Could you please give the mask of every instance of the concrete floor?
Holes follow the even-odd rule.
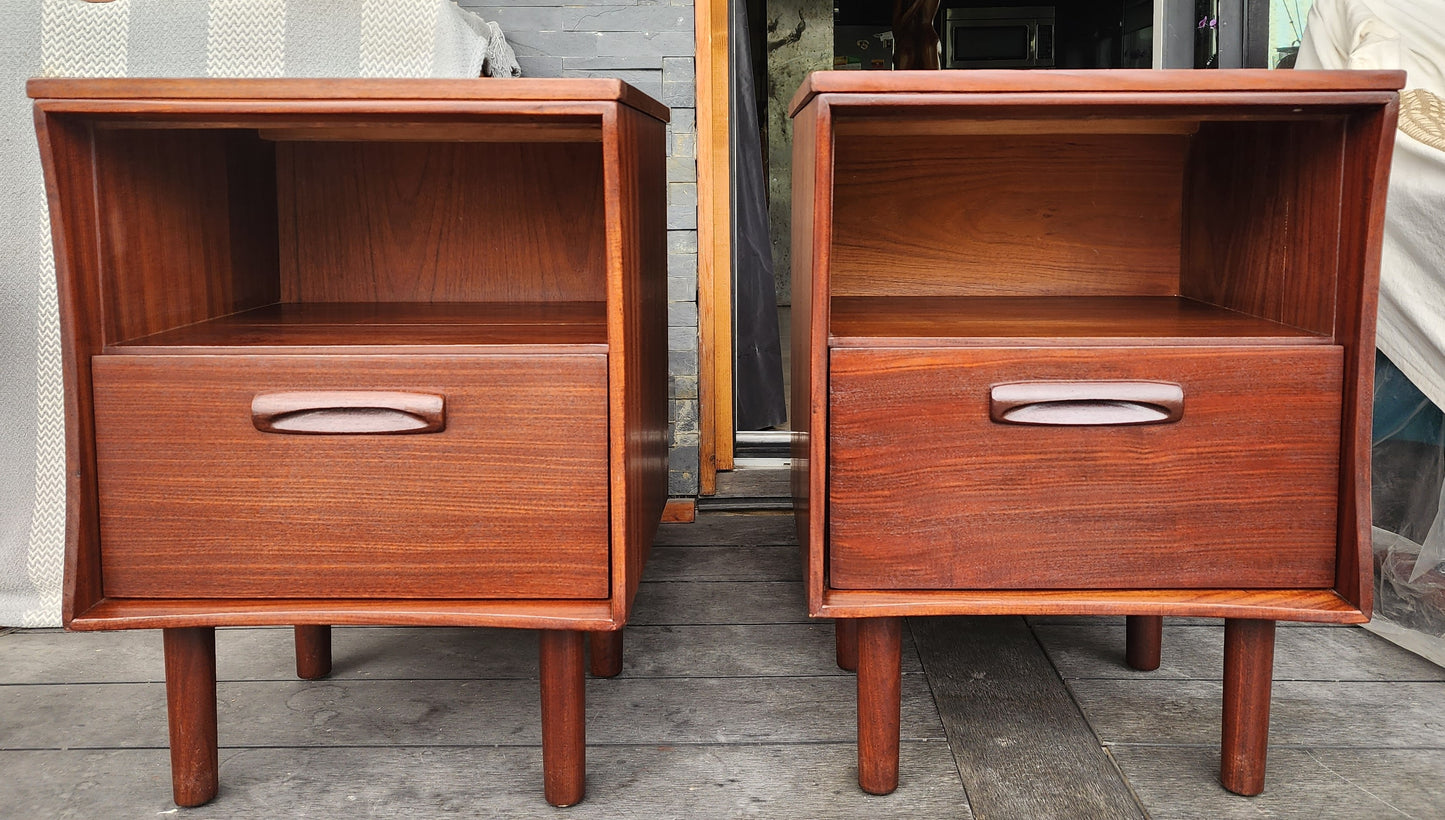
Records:
[[[170,801],[160,636],[152,631],[70,635],[55,630],[0,634],[0,817],[519,817],[1036,818],[1153,817],[1445,818],[1445,671],[1356,627],[1281,626],[1277,642],[1270,765],[1265,795],[1241,799],[1217,785],[1222,628],[1216,620],[1168,620],[1163,665],[1150,674],[1123,666],[1123,618],[914,618],[905,633],[902,784],[891,797],[864,796],[855,786],[854,679],[834,665],[831,627],[806,620],[790,516],[716,513],[662,530],[639,593],[621,677],[588,682],[588,800],[568,810],[551,809],[542,801],[534,634],[492,630],[373,628],[336,629],[332,678],[314,683],[293,679],[289,629],[230,629],[218,634],[222,793],[208,807],[177,811]]]

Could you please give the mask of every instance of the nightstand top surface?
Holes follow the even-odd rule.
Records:
[[[191,101],[228,100],[262,102],[326,101],[331,100],[389,102],[393,101],[480,102],[524,103],[529,102],[618,102],[663,121],[669,120],[669,108],[621,80],[603,78],[445,79],[262,78],[256,79],[193,78],[32,78],[27,85],[27,94],[36,100]]]
[[[1203,94],[1223,92],[1248,93],[1390,92],[1404,86],[1405,74],[1399,71],[1327,71],[1251,69],[1229,70],[1187,70],[1111,69],[1107,70],[955,70],[926,71],[818,71],[808,76],[791,101],[789,112],[794,116],[818,94],[977,94],[1148,93]]]

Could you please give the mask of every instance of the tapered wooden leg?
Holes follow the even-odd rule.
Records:
[[[580,802],[585,794],[585,755],[584,632],[545,630],[540,633],[540,661],[542,740],[545,798],[554,806],[568,806]]]
[[[216,679],[214,629],[209,627],[169,628],[163,630],[164,654],[174,802],[181,807],[199,806],[211,800],[218,792],[218,769]]]
[[[1159,616],[1128,616],[1126,628],[1126,661],[1129,666],[1139,671],[1153,671],[1158,669],[1161,659],[1163,617]]]
[[[600,678],[609,678],[617,676],[622,671],[623,661],[623,630],[605,632],[588,632],[589,670],[591,675]]]
[[[1267,752],[1275,628],[1275,622],[1269,620],[1225,619],[1225,644],[1221,773],[1222,784],[1229,790],[1240,795],[1253,796],[1263,792]]]
[[[857,635],[858,749],[859,785],[864,791],[874,794],[889,794],[898,786],[901,671],[901,619],[896,617],[858,619]]]
[[[852,672],[856,672],[858,668],[858,619],[846,618],[835,619],[835,651],[837,665],[842,669]]]
[[[318,680],[330,674],[332,664],[331,653],[331,627],[324,625],[298,625],[294,627],[295,639],[296,673],[299,678],[307,680]]]

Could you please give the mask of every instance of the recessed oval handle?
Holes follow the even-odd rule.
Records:
[[[992,385],[990,397],[990,418],[997,423],[1058,426],[1110,426],[1172,423],[1182,418],[1184,397],[1182,387],[1175,383],[1142,381],[1038,381]]]
[[[430,394],[384,391],[291,391],[256,395],[253,399],[251,410],[253,425],[258,431],[270,433],[314,435],[405,434],[440,432],[445,429],[444,397]]]

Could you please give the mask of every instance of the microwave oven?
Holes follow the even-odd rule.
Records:
[[[1054,6],[1044,7],[985,8],[948,8],[944,14],[943,68],[1048,68],[1054,66]]]

